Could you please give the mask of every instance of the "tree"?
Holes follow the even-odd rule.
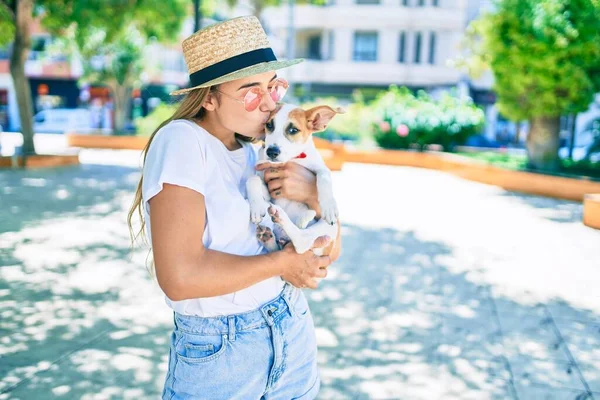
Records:
[[[180,27],[189,7],[189,2],[184,0],[165,2],[161,0],[140,0],[136,1],[104,0],[0,0],[0,45],[13,42],[10,64],[11,73],[15,87],[24,140],[23,149],[24,155],[35,154],[32,123],[33,111],[30,86],[25,73],[25,65],[31,45],[31,28],[34,18],[39,17],[43,26],[51,33],[57,36],[62,36],[70,32],[78,49],[82,50],[90,39],[100,31],[104,31],[104,42],[109,49],[111,45],[121,44],[133,26],[143,37],[155,37],[160,40],[174,39],[180,31]],[[134,70],[129,63],[135,63],[135,57],[122,57],[114,57],[122,66],[113,70],[121,72],[125,69]]]
[[[105,32],[100,30],[90,35],[87,43],[82,43],[79,52],[83,61],[83,72],[82,80],[91,83],[106,85],[111,91],[114,101],[114,132],[124,132],[127,121],[134,85],[139,79],[144,69],[143,60],[144,55],[143,49],[147,42],[145,37],[134,25],[130,25],[128,29],[124,30],[111,40],[107,42]]]
[[[15,88],[24,142],[23,145],[23,155],[34,154],[35,150],[33,140],[33,109],[30,85],[25,73],[25,63],[27,59],[31,45],[31,36],[30,29],[33,19],[33,0],[5,0],[0,3],[0,13],[3,17],[0,24],[3,29],[0,32],[0,44],[4,45],[13,41],[13,48],[10,59],[10,69]]]
[[[558,150],[559,144],[559,123],[561,115],[577,113],[586,110],[593,99],[594,94],[600,90],[600,2],[596,0],[496,0],[494,11],[484,15],[470,25],[468,33],[473,54],[469,64],[477,69],[482,65],[490,66],[495,78],[494,90],[497,95],[499,112],[514,121],[529,120],[530,128],[526,143],[530,167],[539,169],[556,170],[559,166]]]

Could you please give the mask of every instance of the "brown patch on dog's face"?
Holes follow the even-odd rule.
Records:
[[[305,143],[312,133],[307,124],[307,118],[306,111],[300,108],[296,108],[290,112],[288,116],[288,120],[285,127],[283,127],[286,138],[292,142],[297,143]]]

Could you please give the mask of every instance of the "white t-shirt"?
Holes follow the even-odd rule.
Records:
[[[147,235],[151,244],[150,205],[148,201],[162,190],[164,182],[192,189],[202,194],[205,198],[206,220],[203,237],[199,239],[206,248],[232,254],[251,256],[267,252],[257,239],[255,231],[256,227],[250,220],[249,205],[246,192],[246,180],[254,174],[254,168],[257,158],[257,150],[252,144],[241,142],[243,148],[232,151],[228,150],[221,141],[193,122],[185,120],[174,120],[159,130],[152,141],[146,157],[143,172],[142,196]],[[285,283],[280,277],[273,277],[240,291],[222,296],[172,301],[166,296],[166,302],[172,309],[181,314],[208,317],[236,314],[256,309],[279,295]],[[269,225],[270,219],[266,216],[262,223]]]

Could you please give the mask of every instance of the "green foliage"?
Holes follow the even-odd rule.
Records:
[[[517,154],[494,152],[467,152],[463,153],[458,153],[459,155],[499,167],[514,170],[527,170],[527,156],[522,154]],[[560,161],[560,167],[555,173],[561,175],[565,175],[573,177],[589,177],[595,179],[600,179],[600,162],[594,162],[582,160],[580,161],[574,161],[569,159],[565,159]]]
[[[485,151],[481,152],[474,152],[456,153],[459,155],[500,167],[513,170],[524,170],[527,165],[527,156],[523,154],[515,154],[500,152]]]
[[[98,30],[90,34],[88,39],[79,50],[82,55],[84,72],[81,80],[93,83],[108,83],[113,81],[119,85],[133,85],[135,79],[139,78],[144,68],[143,61],[143,49],[147,42],[144,37],[134,26],[130,26],[128,30],[108,41],[104,30]]]
[[[497,0],[494,12],[485,15],[469,27],[469,39],[474,56],[469,66],[472,72],[482,65],[489,65],[494,73],[495,81],[494,90],[498,97],[498,108],[502,114],[513,120],[526,120],[537,117],[553,117],[586,110],[596,92],[600,91],[600,0]]]
[[[594,162],[587,160],[574,161],[569,159],[564,159],[566,160],[561,160],[561,172],[568,174],[576,175],[581,176],[587,176],[596,179],[600,179],[600,161]]]
[[[160,104],[151,113],[144,117],[138,118],[134,121],[136,127],[136,131],[138,136],[150,136],[158,127],[161,123],[172,117],[177,107],[176,105]]]
[[[11,8],[14,0],[8,2],[0,1],[0,48],[5,46],[10,43],[14,40],[15,29],[14,20],[14,13]]]
[[[181,24],[186,15],[190,3],[186,0],[178,0],[166,2],[162,0],[147,0],[130,2],[119,0],[37,0],[35,4],[43,9],[42,22],[45,28],[58,37],[73,25],[77,26],[75,38],[78,47],[82,48],[89,37],[95,35],[99,29],[105,31],[106,42],[110,42],[114,39],[124,35],[132,26],[147,38],[154,37],[162,41],[170,41],[175,39],[180,31]]]
[[[377,118],[371,120],[375,140],[381,147],[393,149],[405,149],[413,146],[422,149],[431,144],[441,145],[445,150],[450,150],[456,145],[464,144],[467,139],[481,130],[486,117],[482,110],[473,105],[471,101],[462,101],[445,93],[439,101],[433,99],[425,92],[420,90],[415,97],[407,88],[399,88],[392,85],[388,91],[380,95],[371,105]]]

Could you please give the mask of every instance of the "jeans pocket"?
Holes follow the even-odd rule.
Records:
[[[198,335],[186,333],[181,333],[182,337],[175,348],[175,353],[178,360],[192,364],[209,362],[217,359],[224,353],[227,347],[228,343],[227,335],[208,336],[206,335]]]
[[[304,318],[308,315],[310,314],[310,310],[308,302],[303,292],[299,290],[298,289],[298,294],[296,299],[293,303],[294,313],[300,318]]]

